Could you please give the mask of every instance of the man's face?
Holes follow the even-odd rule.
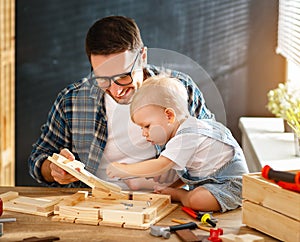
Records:
[[[141,56],[140,52],[125,51],[121,53],[116,53],[108,55],[91,55],[91,62],[94,72],[94,76],[100,78],[96,78],[98,85],[106,92],[117,102],[121,104],[128,104],[131,102],[132,98],[136,91],[141,85],[143,81],[143,74]]]

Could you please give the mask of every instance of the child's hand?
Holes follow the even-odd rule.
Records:
[[[106,173],[108,176],[108,177],[112,178],[117,177],[122,178],[130,176],[131,175],[127,173],[125,169],[126,168],[126,164],[124,164],[116,162],[113,162],[109,164],[107,168]]]
[[[161,184],[171,184],[177,180],[179,179],[179,178],[175,170],[173,169],[171,169],[159,176],[156,176],[153,178],[155,182],[157,182]]]

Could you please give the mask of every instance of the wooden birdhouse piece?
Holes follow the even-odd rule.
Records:
[[[99,225],[107,225],[127,228],[146,229],[176,209],[177,204],[171,204],[171,200],[169,195],[135,192],[122,191],[120,187],[114,184],[102,180],[85,170],[83,164],[78,161],[71,161],[60,155],[55,154],[51,157],[48,157],[49,160],[68,172],[92,188],[92,194],[90,195],[86,192],[79,192],[71,196],[65,198],[55,205],[53,220],[66,222]]]

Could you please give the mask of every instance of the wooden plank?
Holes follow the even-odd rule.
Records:
[[[59,216],[69,218],[79,219],[98,220],[100,219],[100,209],[87,207],[77,206],[59,206]]]
[[[248,234],[239,235],[231,234],[226,234],[224,235],[220,235],[219,237],[222,241],[223,242],[263,242],[265,241],[264,238],[261,237],[256,235]]]
[[[169,200],[163,197],[164,198],[159,198],[155,200],[151,203],[151,207],[155,207],[157,211],[157,212],[161,210],[169,204],[170,204]]]
[[[265,241],[264,238],[263,238],[259,236],[248,234],[242,234],[244,235],[240,235],[236,236],[235,242],[263,242]]]
[[[53,155],[48,157],[48,160],[52,162],[63,169],[77,178],[92,188],[98,187],[96,188],[98,188],[104,192],[108,193],[113,192],[119,193],[121,192],[121,188],[115,184],[108,182],[102,180],[84,169],[84,164],[77,160],[71,161],[62,156],[58,154],[54,153]]]
[[[251,174],[247,174],[243,176],[243,189],[242,193],[244,199],[249,200],[255,203],[260,204],[265,207],[272,209],[288,216],[297,220],[300,220],[300,193],[295,192],[284,189],[272,182],[268,181],[261,177],[260,173],[253,173]]]
[[[57,199],[52,200],[48,201],[45,201],[45,202],[38,205],[37,207],[37,211],[40,212],[45,212],[52,211],[53,213],[55,205],[61,201],[62,199],[63,198],[59,198]]]
[[[250,201],[243,201],[242,210],[243,208],[242,222],[248,226],[256,229],[271,236],[283,241],[290,242],[300,241],[300,222],[283,214],[279,213],[275,211],[259,205]]]
[[[156,216],[157,218],[158,213],[158,209],[154,207],[150,208],[148,208],[143,211],[144,217],[144,223],[148,223],[154,220],[155,220]]]
[[[0,197],[3,201],[3,206],[4,210],[24,213],[37,215],[44,216],[48,216],[52,215],[54,211],[54,206],[62,199],[60,198],[52,198],[54,199],[46,198],[35,198],[23,196],[20,196],[18,192],[14,192],[10,191],[0,195]]]
[[[16,198],[20,195],[19,194],[18,192],[11,191],[4,193],[0,194],[0,198],[1,198],[3,202],[6,202]]]
[[[164,198],[169,200],[170,203],[171,201],[171,197],[169,195],[161,194],[150,193],[140,192],[134,192],[130,195],[132,195],[132,199],[135,200],[150,201],[155,200],[159,198]]]
[[[1,82],[0,89],[0,185],[5,186],[14,186],[15,182],[14,172],[15,174],[15,139],[14,141],[15,133],[15,0],[2,0],[0,3],[0,75]]]
[[[10,211],[23,213],[35,215],[43,216],[47,217],[53,214],[53,210],[51,211],[43,212],[37,211],[36,207],[32,206],[30,206],[23,204],[15,204],[12,199],[12,201],[10,201],[6,202],[4,206],[4,210]]]
[[[64,198],[60,201],[59,200],[59,204],[56,205],[63,206],[73,206],[77,204],[78,202],[83,201],[87,198],[88,192],[82,192],[80,191],[74,194]]]
[[[118,223],[124,223],[127,225],[134,225],[138,226],[144,224],[144,217],[142,213],[140,212],[136,212],[129,209],[130,210],[125,210],[125,209],[122,211],[111,209],[103,209],[102,212],[102,220],[103,222]]]
[[[85,219],[77,218],[79,219],[75,219],[74,223],[79,224],[94,225],[96,226],[100,224],[99,223],[101,220],[100,219],[96,220]]]
[[[170,213],[176,209],[178,205],[176,204],[168,204],[168,206],[167,206],[163,209],[159,211],[158,212],[156,218],[152,220],[152,222],[153,224],[159,221]]]
[[[119,191],[121,192],[110,191],[112,190],[108,191],[107,189],[100,188],[98,187],[94,187],[92,190],[92,195],[96,197],[100,197],[104,199],[110,200],[121,199],[129,199],[129,193],[127,192]]]
[[[119,222],[113,221],[115,222],[107,221],[100,221],[99,224],[101,226],[105,226],[116,227],[123,228],[124,226],[124,222]]]
[[[58,215],[56,215],[52,217],[51,220],[53,221],[60,222],[71,223],[75,223],[75,219],[73,218],[68,218],[62,217]]]

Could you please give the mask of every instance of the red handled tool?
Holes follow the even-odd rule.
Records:
[[[0,199],[0,217],[2,215],[3,211],[3,202],[1,198]]]
[[[264,178],[273,181],[280,186],[285,189],[294,191],[299,192],[300,192],[300,171],[296,173],[281,171],[273,170],[270,166],[266,165],[262,168],[262,172],[261,173]]]
[[[205,213],[197,212],[192,209],[188,207],[184,207],[183,205],[182,210],[188,214],[192,217],[200,221],[205,224],[206,223],[210,224],[212,227],[216,227],[216,223],[211,220],[211,217],[209,213]]]

